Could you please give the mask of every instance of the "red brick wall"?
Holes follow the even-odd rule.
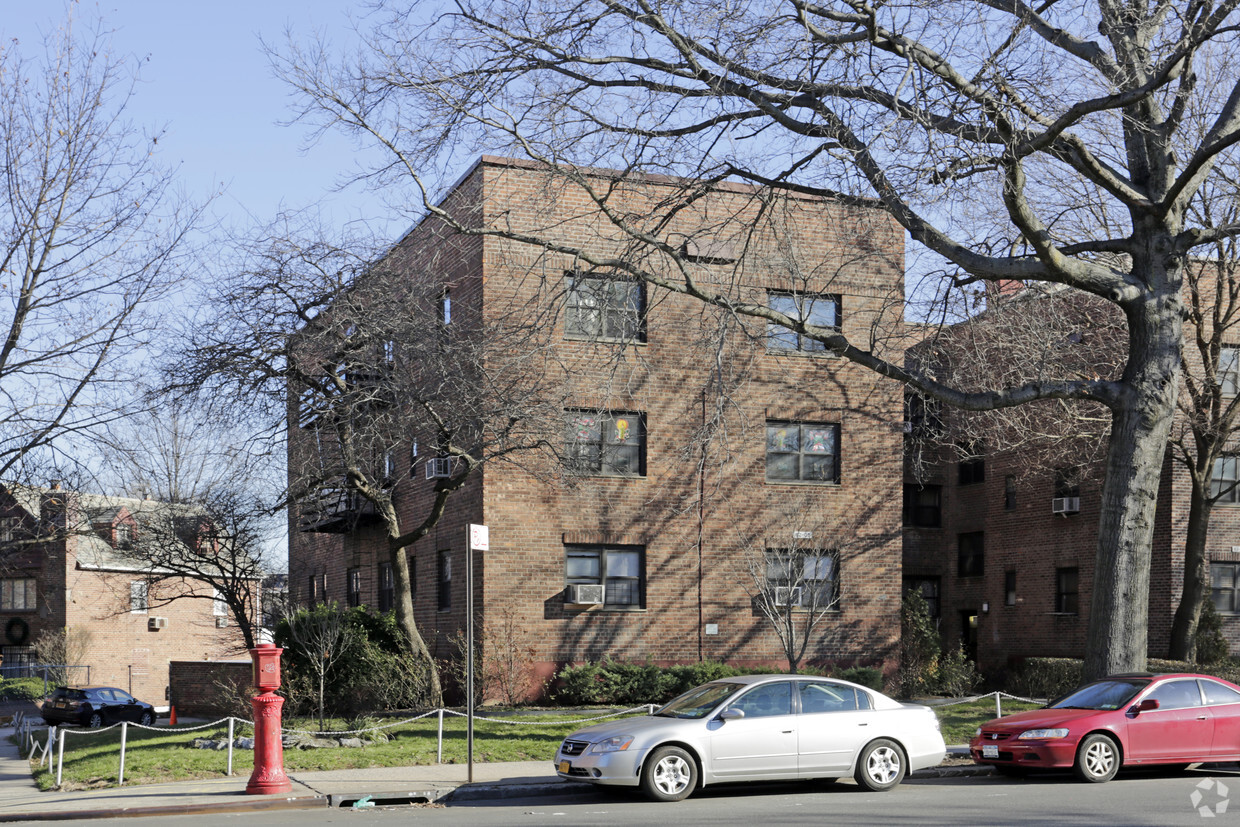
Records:
[[[229,708],[223,699],[221,687],[235,686],[244,691],[252,692],[253,662],[248,659],[243,661],[170,661],[169,668],[170,705],[175,707],[178,716],[213,717],[235,714],[236,710]]]

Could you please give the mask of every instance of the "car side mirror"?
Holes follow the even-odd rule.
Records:
[[[743,719],[745,716],[744,710],[733,708],[723,710],[717,718],[722,721],[726,721]]]
[[[1159,708],[1159,700],[1148,698],[1131,707],[1130,712],[1135,715],[1147,711],[1154,710]]]

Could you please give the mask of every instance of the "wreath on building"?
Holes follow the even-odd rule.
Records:
[[[28,640],[30,632],[29,624],[24,619],[17,617],[10,618],[5,627],[5,638],[11,645],[22,645]]]

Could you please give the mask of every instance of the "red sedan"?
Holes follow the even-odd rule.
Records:
[[[1117,675],[1085,685],[1044,708],[993,719],[979,728],[969,746],[976,763],[994,766],[1001,774],[1018,775],[1034,769],[1072,768],[1081,780],[1100,783],[1112,779],[1122,766],[1169,765],[1240,760],[1240,687],[1218,678],[1193,674],[1141,674]]]

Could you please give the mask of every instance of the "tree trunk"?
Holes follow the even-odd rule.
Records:
[[[1148,653],[1148,611],[1150,562],[1159,482],[1178,391],[1182,322],[1178,273],[1165,272],[1166,262],[1151,256],[1158,263],[1134,268],[1133,273],[1145,273],[1152,287],[1136,298],[1123,303],[1129,328],[1129,358],[1121,382],[1120,400],[1112,406],[1112,425],[1098,531],[1095,573],[1089,617],[1083,678],[1088,681],[1110,674],[1145,669]]]
[[[433,706],[442,706],[442,687],[437,666],[423,638],[418,630],[413,611],[412,588],[407,554],[404,546],[398,546],[393,542],[390,546],[389,558],[392,568],[396,615],[396,620],[406,639],[411,656],[418,662],[424,665],[428,679],[429,703]]]
[[[1196,636],[1202,605],[1207,596],[1209,573],[1205,550],[1212,505],[1207,491],[1194,482],[1191,494],[1184,558],[1183,584],[1181,598],[1175,613],[1171,631],[1169,657],[1175,660],[1190,661],[1195,660]]]

